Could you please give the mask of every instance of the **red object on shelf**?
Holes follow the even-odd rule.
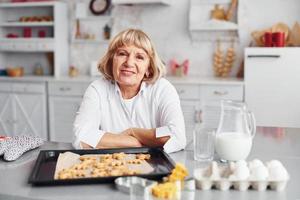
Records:
[[[12,4],[13,3],[26,2],[26,0],[11,0]]]
[[[27,2],[33,2],[46,1],[55,1],[53,0],[27,0]]]
[[[283,32],[276,32],[272,33],[273,46],[276,47],[284,47],[285,45],[285,33]]]
[[[55,1],[53,0],[11,0],[12,3],[16,3],[25,2],[40,2],[51,1]]]
[[[31,36],[32,32],[31,28],[24,28],[23,31],[23,37],[28,38],[30,38],[32,35]]]
[[[18,35],[13,33],[10,33],[5,36],[8,38],[18,38],[19,36]]]
[[[263,41],[264,43],[264,47],[272,47],[273,45],[272,33],[270,32],[265,32],[264,35],[264,41]]]
[[[38,33],[38,37],[41,38],[47,37],[46,36],[46,31],[44,30],[39,30]]]

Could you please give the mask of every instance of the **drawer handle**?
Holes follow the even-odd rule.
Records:
[[[248,58],[280,58],[280,55],[248,55]]]
[[[72,89],[68,87],[62,87],[61,86],[60,91],[70,91]]]
[[[202,123],[203,122],[202,115],[202,110],[196,110],[194,114],[194,122],[197,123]]]
[[[178,94],[181,94],[185,93],[185,90],[181,89],[182,90],[178,90]]]
[[[226,95],[229,93],[226,91],[222,92],[218,91],[214,91],[214,94],[217,95],[221,96]]]
[[[6,123],[11,124],[17,124],[18,122],[18,120],[13,120],[15,119],[12,120],[8,119],[7,118]]]

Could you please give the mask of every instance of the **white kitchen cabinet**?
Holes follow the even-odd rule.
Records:
[[[50,141],[68,142],[72,142],[73,134],[72,128],[76,113],[78,110],[80,106],[82,99],[81,97],[59,96],[50,96],[49,99],[49,105],[50,137]]]
[[[217,128],[218,126],[220,116],[221,108],[221,101],[224,100],[228,100],[243,101],[244,99],[244,87],[242,83],[235,84],[229,83],[212,83],[208,84],[201,84],[200,87],[200,97],[201,101],[200,106],[200,112],[202,113],[201,117],[201,121],[206,124],[207,127],[213,128]]]
[[[193,140],[193,131],[196,123],[201,121],[201,112],[199,106],[199,100],[186,100],[182,99],[181,101],[181,105],[185,122],[186,135],[187,141],[187,145],[191,144],[192,140]]]
[[[193,100],[199,100],[200,96],[199,84],[174,84],[175,87],[180,98],[180,99]]]
[[[209,100],[218,100],[218,101],[226,99],[229,100],[233,100],[242,101],[243,99],[243,85],[241,84],[237,84],[233,85],[229,84],[204,84],[200,85],[200,93],[201,99],[208,101]]]
[[[80,106],[84,92],[89,84],[89,82],[51,82],[48,84],[49,100],[49,110],[50,132],[50,141],[67,142],[72,142],[73,136],[73,123],[75,119],[76,113]]]
[[[187,80],[168,78],[175,87],[177,91],[181,101],[181,105],[185,121],[187,142],[187,148],[190,149],[192,148],[193,134],[193,130],[196,123],[205,123],[209,127],[213,128],[217,128],[219,120],[220,114],[220,107],[222,99],[227,99],[240,101],[244,101],[244,87],[243,82],[239,80],[217,79],[212,78],[208,79]]]
[[[287,127],[300,127],[300,96],[299,92],[300,84],[300,61],[299,57],[300,53],[300,48],[247,48],[245,52],[245,100],[249,107],[249,109],[253,111],[257,121],[257,125],[262,126]]]
[[[0,112],[0,129],[1,133],[8,136],[12,136],[24,134],[29,134],[39,136],[46,140],[48,139],[47,133],[46,106],[46,100],[45,83],[33,83],[1,82],[2,87],[0,87],[0,101],[1,105]]]
[[[13,112],[13,102],[11,101],[13,98],[11,93],[3,92],[1,90],[0,95],[0,102],[1,106],[0,111],[0,130],[2,134],[7,135],[12,135],[14,132],[14,127],[12,121],[13,123],[14,115],[15,115]]]
[[[32,75],[36,66],[42,66],[44,75],[53,76],[67,75],[68,73],[69,60],[68,33],[68,10],[66,2],[51,1],[46,2],[33,2],[11,3],[0,3],[0,66],[4,68],[20,66],[24,68],[24,75]],[[11,38],[13,34],[15,38]],[[27,36],[25,33],[27,30]]]
[[[199,116],[199,100],[200,96],[199,89],[199,85],[197,84],[174,84],[181,101],[181,105],[184,117],[185,123],[187,142],[188,145],[192,142],[193,138],[193,130],[196,122],[200,122],[196,120],[200,120],[200,119],[196,117]]]

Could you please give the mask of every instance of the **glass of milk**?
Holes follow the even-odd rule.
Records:
[[[214,149],[215,133],[215,129],[210,128],[206,127],[202,124],[198,123],[200,124],[196,124],[193,134],[194,138],[194,160],[199,161],[209,161],[213,160],[214,156]]]
[[[215,144],[215,149],[222,162],[223,161],[232,161],[245,160],[248,156],[251,150],[253,138],[256,132],[256,127],[255,118],[252,112],[247,109],[247,105],[243,102],[227,100],[223,100],[221,103],[221,114],[218,128],[216,133]]]

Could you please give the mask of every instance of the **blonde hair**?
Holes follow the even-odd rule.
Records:
[[[150,62],[149,63],[148,74],[147,72],[142,80],[148,83],[153,83],[161,77],[165,75],[165,66],[159,57],[149,37],[143,31],[136,29],[128,29],[121,32],[114,37],[110,43],[107,51],[100,61],[98,65],[98,70],[103,74],[105,78],[109,80],[114,81],[112,66],[113,66],[113,58],[115,54],[117,49],[123,46],[135,45],[137,47],[142,49],[146,52],[149,57]]]

